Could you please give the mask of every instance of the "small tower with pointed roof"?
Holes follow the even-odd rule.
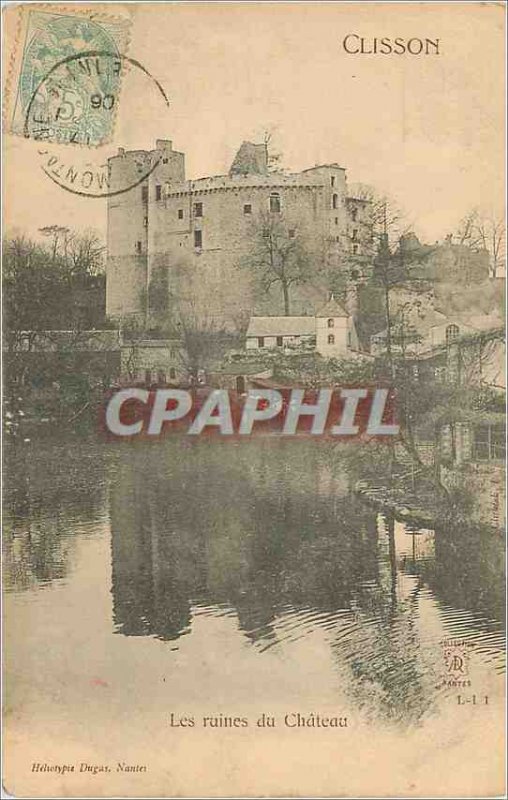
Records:
[[[316,314],[316,351],[324,357],[330,358],[334,357],[341,358],[346,357],[350,351],[358,349],[358,341],[353,319],[339,302],[331,295],[327,303]]]

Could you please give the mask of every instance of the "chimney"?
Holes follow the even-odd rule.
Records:
[[[163,139],[157,139],[156,142],[156,149],[159,150],[172,150],[172,142],[171,140]]]

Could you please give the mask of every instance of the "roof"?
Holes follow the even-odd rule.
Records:
[[[345,168],[335,162],[331,162],[333,163],[317,164],[312,167],[306,168],[300,172],[310,172],[310,171],[324,168],[328,168],[339,169],[345,171]]]
[[[426,336],[432,329],[452,324],[456,324],[461,328],[465,328],[472,330],[473,326],[457,316],[449,316],[435,309],[431,309],[420,315],[415,307],[403,318],[408,328],[413,328],[419,335]],[[387,337],[387,328],[375,333],[372,338],[377,339],[381,339]],[[394,327],[399,323],[394,320]]]
[[[343,306],[336,301],[333,295],[332,295],[326,304],[320,309],[316,313],[316,317],[349,317],[349,315],[346,311]]]
[[[277,316],[265,317],[260,316],[258,317],[251,317],[247,332],[247,337],[268,336],[279,336],[310,335],[315,334],[316,328],[315,318],[311,316]]]

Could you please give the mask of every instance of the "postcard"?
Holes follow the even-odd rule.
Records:
[[[140,797],[505,797],[505,509],[505,4],[493,2],[235,2],[15,3],[3,6],[3,720],[3,793],[19,798]]]

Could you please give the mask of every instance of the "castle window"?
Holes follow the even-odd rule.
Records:
[[[446,340],[447,344],[453,341],[458,337],[459,333],[459,328],[456,324],[452,324],[447,326],[446,331]]]
[[[195,217],[202,217],[203,215],[203,204],[202,202],[198,202],[194,204],[194,213]]]
[[[351,339],[351,333],[349,330],[347,333],[347,343],[348,347],[351,347],[352,342]]]
[[[136,243],[136,249],[137,253],[141,253],[142,251],[142,242],[138,240]]]
[[[195,230],[194,233],[194,247],[197,248],[202,248],[202,231],[200,230]]]
[[[337,225],[339,224],[339,218],[337,217],[335,217],[334,221],[336,226]]]
[[[167,164],[168,162],[168,158],[163,158],[162,161],[163,164]]]
[[[252,205],[250,204],[244,204],[243,209],[243,213],[247,215],[252,213]]]
[[[141,194],[142,202],[148,202],[148,186],[145,185],[141,187]]]
[[[281,209],[280,195],[277,193],[273,193],[270,195],[269,202],[270,212],[275,213],[280,213]]]
[[[358,210],[357,208],[353,208],[351,212],[351,215],[352,221],[356,221],[357,219],[358,214]]]
[[[276,339],[276,344],[278,347],[282,347],[283,345],[283,337],[281,336],[277,336]]]
[[[166,381],[166,375],[164,371],[158,371],[157,374],[157,383],[160,384],[164,384]]]
[[[354,255],[357,255],[358,253],[358,245],[356,244],[354,244],[352,250]]]
[[[332,196],[332,207],[333,209],[337,209],[338,207],[338,196],[335,192]]]
[[[156,197],[156,201],[160,201],[161,199],[162,193],[162,189],[161,185],[157,184],[155,188],[156,192],[155,191]]]
[[[294,229],[289,229],[288,234],[289,238],[295,238],[296,234],[296,230]]]
[[[331,335],[328,335],[328,344],[335,344],[335,338],[333,334],[329,334]]]
[[[334,320],[333,318],[329,318],[327,322],[328,329],[329,328],[333,328],[334,326]]]
[[[335,176],[331,176],[331,186],[334,187],[335,185]]]
[[[178,209],[178,219],[183,219],[184,217],[184,210],[182,209]]]
[[[175,368],[170,368],[169,373],[169,377],[172,381],[173,380],[176,378],[176,372]]]
[[[144,219],[144,227],[148,227],[148,216],[145,216]]]
[[[352,236],[353,241],[356,241],[358,237],[358,229],[355,228],[353,231]]]
[[[264,347],[264,337],[258,337],[257,339],[259,349]]]

